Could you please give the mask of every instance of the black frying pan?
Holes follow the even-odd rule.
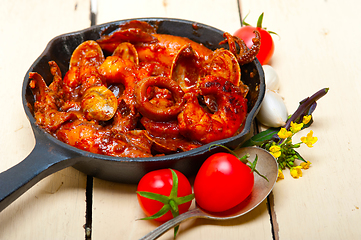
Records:
[[[26,191],[42,179],[49,175],[67,167],[72,166],[85,174],[106,180],[125,183],[137,183],[144,174],[155,169],[166,168],[171,168],[179,170],[187,176],[195,175],[203,161],[210,155],[223,149],[219,147],[214,147],[209,151],[210,144],[185,152],[160,157],[140,158],[124,158],[105,156],[84,151],[61,142],[37,126],[31,110],[34,103],[34,97],[29,87],[29,72],[39,72],[49,84],[52,79],[48,62],[52,60],[58,64],[64,76],[67,71],[70,58],[76,47],[85,40],[98,40],[102,31],[116,29],[119,24],[133,19],[128,19],[95,26],[76,32],[62,35],[51,40],[44,51],[29,69],[25,76],[22,91],[23,106],[34,133],[36,141],[35,147],[28,157],[18,164],[0,174],[0,212]],[[242,66],[242,81],[251,88],[247,96],[248,102],[248,114],[243,131],[236,136],[215,142],[217,144],[222,144],[231,148],[235,147],[246,139],[250,133],[251,125],[263,99],[265,92],[264,74],[260,62],[256,60],[251,63]],[[219,43],[224,39],[222,31],[206,25],[196,23],[184,20],[157,18],[137,19],[158,26],[158,33],[168,34],[186,37],[200,43],[213,50],[219,47]],[[220,47],[228,48],[224,44]]]

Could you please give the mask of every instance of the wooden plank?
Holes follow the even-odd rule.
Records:
[[[186,0],[179,1],[171,0],[145,0],[125,1],[103,0],[98,0],[98,16],[97,14],[98,23],[103,23],[117,20],[133,18],[158,17],[167,17],[183,19],[204,23],[222,30],[232,33],[240,27],[240,20],[238,12],[238,6],[236,0],[227,0],[223,1],[217,0],[202,1]]]
[[[180,18],[199,22],[214,26],[225,31],[233,32],[240,27],[240,20],[238,10],[237,2],[232,0],[194,1],[159,0],[148,1],[144,0],[132,1],[98,0],[98,23],[102,23],[122,19],[145,17],[163,17]],[[108,182],[94,178],[93,207],[92,232],[92,239],[138,239],[159,225],[155,222],[151,221],[136,220],[145,216],[144,215],[138,204],[135,192],[137,186]],[[272,233],[266,202],[263,202],[260,206],[250,213],[241,218],[220,222],[202,219],[190,220],[181,224],[180,233],[176,239],[272,239]],[[159,239],[173,239],[173,231],[171,230]]]
[[[40,0],[12,1],[2,1],[0,12],[0,34],[1,38],[0,55],[0,77],[1,81],[0,96],[0,107],[2,114],[0,120],[0,173],[22,161],[33,149],[35,142],[31,128],[22,107],[21,92],[24,75],[30,66],[45,48],[47,43],[54,37],[61,34],[85,28],[90,25],[89,14],[89,0],[64,0],[52,1]],[[72,168],[67,168],[44,179],[23,195],[7,208],[0,213],[0,239],[83,239],[85,234],[83,227],[85,220],[85,198],[86,176]]]
[[[123,184],[94,179],[93,204],[92,235],[92,239],[138,239],[159,226],[158,222],[137,220],[145,216],[138,204],[137,198],[135,193],[136,189],[136,185]],[[219,221],[200,219],[186,221],[180,225],[179,234],[176,239],[268,239],[272,239],[269,217],[266,202],[264,202],[253,211],[242,217],[233,220]],[[158,239],[173,239],[173,232],[172,229]]]
[[[305,171],[302,178],[295,180],[285,170],[285,180],[277,182],[273,192],[276,216],[279,228],[278,239],[361,239],[361,230],[358,225],[361,220],[361,197],[359,171],[361,167],[360,156],[358,127],[361,114],[358,110],[358,105],[361,100],[360,89],[359,45],[358,40],[361,36],[361,28],[355,28],[354,23],[361,22],[361,17],[358,12],[361,7],[360,1],[290,1],[282,0],[277,2],[256,0],[242,0],[242,13],[246,14],[251,11],[247,22],[255,24],[260,13],[265,12],[264,25],[269,30],[277,32],[280,37],[274,37],[276,46],[274,56],[271,64],[278,72],[281,82],[281,93],[284,97],[287,106],[291,114],[296,109],[300,100],[318,90],[324,87],[329,87],[330,91],[319,103],[314,115],[315,123],[310,127],[319,140],[312,149],[301,147],[300,152],[306,159],[312,162],[311,168]],[[295,142],[309,131],[307,130],[296,137]]]

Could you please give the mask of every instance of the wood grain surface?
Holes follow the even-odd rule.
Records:
[[[116,20],[143,17],[165,17],[186,19],[210,25],[233,34],[241,25],[241,18],[248,14],[247,22],[255,25],[260,14],[264,12],[263,26],[279,35],[273,37],[275,44],[275,53],[270,63],[278,73],[281,83],[281,92],[290,114],[296,109],[299,101],[324,87],[330,87],[329,93],[319,101],[314,116],[315,121],[310,128],[319,139],[312,149],[302,145],[300,153],[312,163],[310,169],[306,170],[301,178],[294,180],[286,170],[285,179],[276,183],[269,202],[265,201],[251,213],[233,220],[217,221],[200,219],[187,221],[181,224],[178,240],[189,239],[205,240],[216,239],[236,240],[241,239],[361,239],[361,229],[358,225],[361,221],[361,180],[358,174],[361,168],[358,127],[361,116],[358,106],[361,102],[361,70],[359,63],[361,28],[357,25],[361,20],[361,2],[354,0],[337,1],[321,0],[288,1],[234,0],[136,0],[132,1],[112,0],[58,0],[54,1],[38,0],[3,0],[0,9],[0,111],[0,173],[22,161],[33,149],[35,142],[31,128],[22,107],[21,90],[24,76],[30,66],[45,48],[46,44],[55,36],[88,27],[91,23],[91,1],[97,24]],[[18,240],[23,239],[86,239],[86,214],[90,214],[86,207],[86,201],[92,201],[91,230],[88,239],[100,240],[125,239],[138,239],[159,225],[155,222],[137,220],[145,216],[136,202],[135,185],[115,183],[94,178],[91,182],[91,198],[86,198],[87,176],[72,168],[67,168],[42,180],[8,207],[0,213],[0,239]],[[159,239],[173,239],[173,233],[169,231]],[[295,140],[306,134],[307,130],[296,135]]]

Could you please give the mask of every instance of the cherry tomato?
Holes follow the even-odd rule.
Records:
[[[236,36],[240,38],[244,41],[248,48],[251,48],[253,43],[251,39],[255,37],[254,30],[255,30],[259,31],[261,39],[261,43],[259,53],[257,54],[257,58],[261,64],[262,65],[263,65],[267,64],[273,55],[274,51],[274,42],[271,35],[272,32],[267,31],[266,29],[262,28],[263,13],[262,13],[258,20],[257,25],[257,27],[255,27],[251,26],[243,21],[245,25],[239,29],[234,33],[234,36]]]
[[[251,168],[242,162],[236,157],[229,153],[216,153],[208,158],[201,167],[196,176],[194,184],[194,192],[197,205],[203,209],[212,212],[221,212],[236,206],[248,197],[252,191],[254,183],[254,176]]]
[[[174,212],[176,216],[177,215],[186,212],[189,208],[191,204],[191,200],[195,197],[192,193],[192,188],[187,178],[180,172],[176,170],[168,169],[163,169],[150,172],[143,176],[139,183],[138,182],[137,193],[138,201],[141,207],[147,216],[153,216],[159,212],[163,207],[165,205],[167,205],[168,209],[161,217],[153,218],[144,218],[147,219],[153,219],[157,221],[164,222],[174,217]],[[154,198],[158,198],[158,200],[151,199],[143,196],[149,195],[148,193],[152,194],[153,193],[161,195]],[[158,201],[164,199],[166,199],[165,203]],[[174,205],[176,205],[176,210],[173,211]],[[172,200],[171,207],[168,203]],[[179,185],[173,185],[177,181]],[[180,197],[186,197],[183,201]],[[164,196],[169,198],[164,198]],[[174,187],[177,186],[177,189]]]

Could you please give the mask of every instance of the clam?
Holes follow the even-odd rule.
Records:
[[[89,120],[93,120],[106,121],[111,119],[115,114],[117,110],[118,104],[117,99],[113,93],[113,92],[104,86],[93,86],[88,89],[82,97],[81,106],[86,118]]]
[[[233,85],[238,86],[240,85],[241,73],[240,67],[238,62],[235,56],[228,50],[224,49],[220,49],[215,51],[211,60],[209,67],[209,74],[213,76],[220,77],[225,78],[223,79],[228,79],[228,81],[232,82]]]
[[[115,56],[117,56],[125,60],[128,60],[132,62],[137,65],[139,64],[139,59],[137,51],[134,46],[134,45],[128,42],[124,42],[120,44],[119,44],[117,48],[114,51],[112,55]]]
[[[84,65],[93,66],[100,66],[104,61],[105,60],[104,55],[102,50],[97,42],[92,40],[88,40],[80,44],[74,51],[71,57],[70,62],[69,68],[75,67],[86,66]]]
[[[171,66],[170,77],[173,80],[178,83],[178,84],[185,92],[196,85],[200,77],[201,65],[197,52],[192,48],[190,44],[188,45],[184,45],[178,52],[174,58]]]

